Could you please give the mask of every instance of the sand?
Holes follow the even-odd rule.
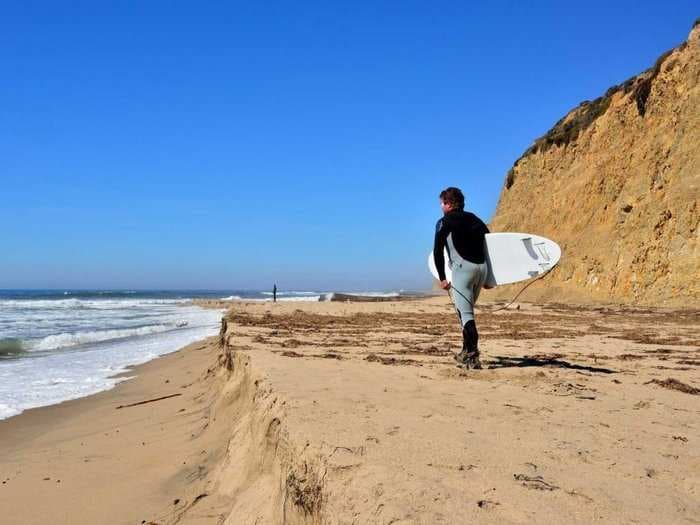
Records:
[[[461,371],[454,366],[450,353],[458,350],[461,335],[446,296],[422,300],[373,303],[237,303],[227,314],[220,335],[134,369],[129,375],[137,375],[108,392],[51,407],[32,410],[0,423],[0,506],[6,523],[527,523],[698,523],[700,519],[700,353],[700,311],[520,304],[517,310],[496,311],[496,304],[484,304],[477,314],[485,371]],[[134,406],[118,407],[174,394],[182,395]]]

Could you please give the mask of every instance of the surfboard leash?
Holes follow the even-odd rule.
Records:
[[[536,282],[542,279],[546,276],[554,271],[559,265],[556,265],[543,273],[535,279],[526,284],[515,296],[509,303],[495,310],[492,310],[491,313],[494,313],[506,309],[513,304],[522,293],[530,286]],[[450,290],[453,290],[463,297],[467,302],[470,302],[468,298],[457,289],[453,286],[451,286],[448,293],[455,309],[457,310],[455,302],[450,293]]]
[[[451,293],[450,294],[450,290],[454,290],[458,293],[464,297],[464,295],[460,292],[452,287],[450,287],[450,288],[447,292],[449,297],[450,297],[452,303],[456,314],[457,314],[457,319],[460,325],[460,331],[461,331],[463,327],[462,326],[461,315],[454,300]]]
[[[514,303],[521,294],[530,286],[536,282],[542,279],[546,276],[554,271],[559,265],[555,265],[555,266],[551,268],[539,276],[535,279],[525,285],[515,296],[508,304],[495,310],[492,310],[491,313],[494,313],[503,310],[507,308]]]

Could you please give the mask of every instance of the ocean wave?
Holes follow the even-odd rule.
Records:
[[[64,291],[62,295],[67,296],[88,297],[97,296],[102,296],[107,295],[112,296],[116,298],[128,294],[135,294],[140,292],[129,290],[123,290],[119,291],[109,290],[80,291],[76,290],[77,291]]]
[[[174,330],[178,328],[177,324],[162,324],[143,326],[136,328],[119,329],[56,334],[48,336],[34,343],[28,350],[33,351],[45,351],[77,346],[88,343],[102,342],[138,336],[142,336]]]
[[[299,297],[278,297],[277,300],[279,302],[318,302],[321,296],[317,294],[318,295]],[[253,302],[272,302],[272,297],[264,298],[245,298],[238,296],[230,296],[219,299],[222,300],[232,301]]]
[[[318,296],[320,292],[310,291],[278,291],[276,296]],[[264,291],[260,293],[263,295],[272,296],[273,292]]]
[[[26,357],[4,359],[0,360],[0,420],[10,417],[30,408],[54,404],[81,397],[112,388],[115,384],[130,378],[126,376],[115,378],[115,374],[126,372],[128,366],[140,364],[161,355],[172,352],[190,343],[215,334],[218,330],[218,319],[213,310],[205,313],[210,318],[206,326],[194,327],[184,330],[173,330],[136,339],[121,339],[107,346],[96,345],[81,352],[79,358],[80,363],[76,366],[76,356],[68,351],[53,351],[34,359]]]
[[[0,308],[44,309],[98,309],[96,310],[129,308],[134,307],[160,305],[175,305],[185,303],[190,299],[96,299],[92,300],[71,298],[69,299],[58,299],[54,300],[46,299],[18,299],[0,300]]]
[[[321,301],[332,301],[336,296],[336,294],[343,296],[358,297],[385,297],[389,298],[394,297],[399,297],[401,294],[398,292],[331,292],[323,294]]]
[[[12,355],[21,354],[25,349],[22,340],[15,338],[5,338],[0,340],[0,356],[6,355]]]
[[[400,296],[400,292],[344,292],[343,291],[344,295],[348,295],[366,297],[396,297]]]

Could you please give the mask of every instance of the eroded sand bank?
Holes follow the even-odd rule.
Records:
[[[0,424],[0,505],[11,523],[415,523],[526,523],[653,522],[696,523],[700,512],[700,397],[699,312],[607,307],[568,307],[560,305],[522,305],[521,309],[494,312],[494,305],[485,305],[478,314],[486,370],[464,372],[455,368],[450,355],[461,343],[455,317],[446,296],[423,300],[374,303],[265,303],[236,305],[227,315],[221,335],[138,368],[138,378],[97,396],[25,413]],[[172,394],[179,396],[125,408],[117,407]]]

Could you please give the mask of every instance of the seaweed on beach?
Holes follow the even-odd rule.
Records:
[[[365,361],[372,362],[376,362],[380,363],[384,365],[407,365],[424,366],[419,361],[411,359],[400,358],[379,356],[378,354],[371,353],[364,358]]]
[[[679,391],[685,393],[693,395],[700,395],[700,389],[687,384],[673,378],[669,378],[665,380],[660,380],[654,379],[645,383],[646,384],[655,384],[665,388]]]
[[[323,477],[319,477],[314,470],[310,469],[308,465],[304,464],[304,473],[298,473],[293,471],[289,472],[286,481],[286,488],[289,496],[294,505],[302,510],[305,515],[315,515],[319,513],[323,504]]]
[[[634,329],[626,329],[622,333],[611,335],[612,338],[632,341],[640,344],[651,345],[664,345],[687,346],[700,346],[700,339],[695,338],[685,339],[678,335],[670,335],[666,336],[655,333],[651,333]]]

